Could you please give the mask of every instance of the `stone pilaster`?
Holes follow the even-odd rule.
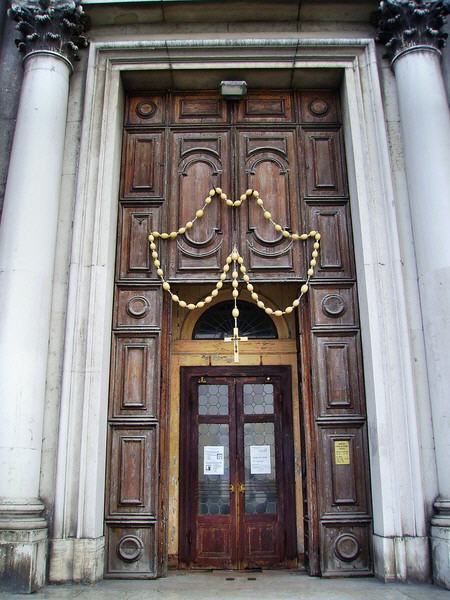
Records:
[[[431,520],[433,576],[436,583],[450,588],[450,355],[448,351],[450,343],[450,246],[448,234],[450,230],[450,115],[440,62],[441,54],[447,35],[441,30],[450,11],[450,1],[388,0],[381,2],[376,17],[379,41],[385,44],[396,78],[412,226],[414,238],[430,393],[439,492],[434,505],[436,515]]]
[[[0,232],[0,384],[2,415],[0,422],[0,590],[32,592],[45,583],[47,544],[47,525],[39,492],[43,422],[53,274],[70,73],[79,48],[88,44],[83,34],[88,23],[78,1],[59,1],[29,0],[11,5],[9,15],[17,21],[21,38],[16,42],[24,57],[24,75],[10,160]]]

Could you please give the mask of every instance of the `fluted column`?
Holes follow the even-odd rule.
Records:
[[[24,75],[6,187],[3,214],[0,226],[0,391],[1,404],[0,433],[0,590],[31,592],[45,582],[47,542],[47,524],[43,514],[45,508],[39,498],[39,487],[45,392],[53,275],[69,84],[73,60],[77,58],[78,46],[88,44],[82,34],[86,27],[86,20],[78,1],[60,1],[30,0],[12,5],[9,15],[18,22],[17,28],[22,36],[15,42],[24,56]]]
[[[378,14],[379,40],[385,43],[396,79],[414,243],[416,256],[430,393],[439,493],[434,505],[435,514],[431,522],[431,531],[433,562],[433,577],[436,582],[450,588],[450,304],[450,114],[441,67],[441,51],[446,37],[442,30],[446,15],[450,12],[450,1],[389,0],[380,3]]]

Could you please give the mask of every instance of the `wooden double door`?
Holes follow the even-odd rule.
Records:
[[[260,567],[268,568],[294,566],[296,553],[294,471],[291,403],[290,367],[223,367],[197,368],[182,368],[180,507],[181,511],[180,534],[180,560],[183,565],[200,568],[231,568],[242,569]]]

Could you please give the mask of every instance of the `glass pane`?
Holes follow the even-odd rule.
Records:
[[[234,324],[234,320],[232,316],[232,310],[234,307],[234,300],[228,300],[214,305],[204,312],[199,318],[194,328],[192,339],[221,339],[232,336]],[[241,336],[245,336],[251,339],[277,339],[278,335],[275,325],[271,318],[265,312],[249,302],[238,300],[237,305],[239,312],[239,331]]]
[[[243,388],[244,404],[244,414],[273,414],[274,410],[274,390],[272,384],[244,384]]]
[[[245,513],[250,514],[275,514],[277,510],[277,496],[275,462],[275,452],[274,423],[245,423],[244,428],[245,483]]]
[[[198,388],[199,414],[202,415],[228,415],[228,385],[209,385],[200,384]]]
[[[230,483],[229,466],[229,426],[225,424],[199,424],[198,478],[198,515],[230,515],[230,492],[229,487]]]

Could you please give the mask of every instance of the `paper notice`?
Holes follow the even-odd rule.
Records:
[[[204,446],[204,475],[224,475],[224,446]]]
[[[270,445],[259,445],[257,446],[250,446],[250,470],[251,474],[271,474]]]
[[[339,441],[334,441],[335,463],[337,465],[350,465],[350,445],[348,440],[337,440]]]

